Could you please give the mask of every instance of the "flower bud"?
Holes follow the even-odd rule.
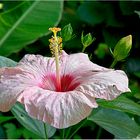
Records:
[[[82,32],[81,40],[84,47],[85,48],[92,44],[92,42],[96,39],[93,37],[92,39],[92,35],[89,33],[86,35],[84,37]]]
[[[1,2],[0,4],[0,9],[4,8],[3,7],[3,4]]]
[[[64,41],[69,41],[72,37],[73,30],[71,24],[69,24],[67,25],[63,28],[61,33],[62,33],[63,42]]]
[[[121,38],[116,45],[113,52],[113,56],[115,60],[120,61],[125,59],[128,55],[131,49],[132,45],[132,35],[128,35],[128,36]]]

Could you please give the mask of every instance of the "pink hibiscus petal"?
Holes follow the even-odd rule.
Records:
[[[53,75],[55,78],[55,71],[56,71],[54,58],[48,57],[44,57],[40,55],[25,55],[24,57],[19,63],[17,67],[18,67],[23,70],[25,74],[22,79],[24,78],[24,81],[30,85],[34,86],[38,86],[44,88],[44,89],[55,90],[55,84],[52,80],[54,79],[52,79]],[[42,85],[42,83],[45,83],[45,85]]]
[[[42,77],[45,76],[46,73],[55,73],[55,67],[54,58],[44,57],[40,55],[25,55],[21,61],[19,62],[18,67],[27,73],[30,79],[34,81],[32,82],[36,82],[41,81]]]
[[[5,111],[9,111],[12,106],[16,102],[18,97],[19,97],[21,93],[21,92],[26,88],[22,86],[19,84],[18,77],[20,73],[21,75],[22,71],[20,69],[14,68],[1,68],[0,71],[0,111],[7,112]]]
[[[85,79],[85,83],[79,86],[76,90],[80,91],[91,96],[96,98],[100,98],[108,100],[111,100],[115,98],[121,94],[121,93],[126,92],[130,92],[130,89],[128,87],[128,79],[126,75],[123,71],[119,70],[107,70],[109,71],[100,72],[96,74]]]
[[[92,108],[96,108],[97,106],[96,102],[94,98],[87,95],[86,97],[84,94],[84,93],[77,91],[72,91],[61,94],[61,92],[57,92],[45,90],[35,87],[33,87],[23,92],[25,93],[21,99],[25,106],[25,108],[29,115],[35,118],[43,121],[48,123],[53,126],[57,128],[65,128],[75,124],[79,122],[85,118],[91,113],[92,109]],[[30,94],[30,95],[28,94],[29,92]]]
[[[64,75],[71,75],[75,77],[86,75],[89,74],[87,73],[93,71],[96,72],[106,70],[106,68],[100,66],[95,64],[90,61],[87,54],[81,53],[77,53],[75,54],[67,55],[63,55],[61,58],[61,74]]]

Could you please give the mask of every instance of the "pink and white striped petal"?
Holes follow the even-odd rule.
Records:
[[[93,71],[94,70],[96,72],[103,71],[107,69],[91,62],[89,59],[87,54],[81,53],[75,53],[77,54],[66,55],[62,55],[61,60],[60,58],[61,62],[61,74],[64,75],[68,75],[68,74],[73,76],[76,77],[87,75],[88,75],[88,73]]]
[[[85,118],[91,113],[92,109],[92,108],[96,108],[97,106],[95,99],[87,95],[86,97],[84,93],[77,91],[72,91],[66,92],[60,93],[62,92],[57,92],[46,90],[36,87],[32,87],[32,88],[25,90],[23,95],[20,99],[20,103],[21,101],[25,106],[25,108],[29,115],[39,120],[41,120],[48,123],[53,126],[57,128],[66,128],[72,125],[76,124]]]
[[[23,73],[22,72],[20,69],[16,68],[1,68],[0,71],[0,111],[1,111],[5,112],[10,110],[10,108],[14,105],[17,100],[17,99],[23,91],[24,89],[25,91],[25,86],[21,84],[20,83],[18,79],[19,75]]]
[[[92,74],[90,77],[86,78],[85,82],[78,87],[77,88],[76,90],[80,91],[91,96],[95,98],[99,98],[109,100],[111,100],[115,98],[121,94],[122,93],[126,92],[130,92],[130,89],[128,87],[128,79],[126,75],[123,71],[119,70],[109,70],[108,68],[108,71],[100,72],[92,76]]]

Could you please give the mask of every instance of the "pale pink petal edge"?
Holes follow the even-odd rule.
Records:
[[[91,114],[92,108],[96,108],[98,106],[94,98],[90,96],[85,96],[83,93],[75,91],[63,93],[60,93],[51,91],[43,90],[39,88],[35,87],[34,87],[30,89],[25,91],[23,96],[21,97],[19,101],[25,105],[25,108],[29,115],[36,119],[41,120],[44,122],[46,122],[51,125],[55,127],[60,129],[62,128],[66,128],[75,124],[76,124]]]

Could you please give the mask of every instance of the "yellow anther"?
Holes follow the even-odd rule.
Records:
[[[50,41],[48,42],[53,43],[54,41],[54,39],[52,38],[48,40]]]
[[[58,37],[58,42],[59,44],[62,43],[62,38],[60,37]]]
[[[49,45],[52,55],[55,56],[55,51],[56,49],[54,48],[57,48],[58,55],[60,55],[62,51],[62,38],[59,36],[57,36],[57,32],[62,30],[60,29],[62,28],[58,28],[54,27],[53,28],[49,28],[49,30],[50,30],[54,33],[54,37],[53,35],[51,39],[49,39],[50,45]]]

